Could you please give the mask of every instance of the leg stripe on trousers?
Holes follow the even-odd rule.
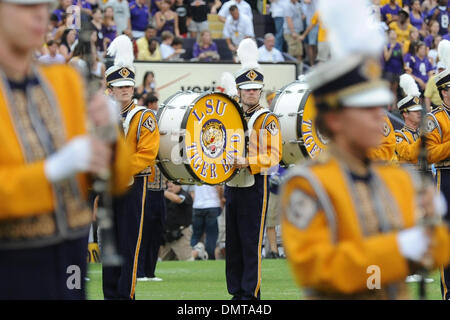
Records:
[[[441,282],[443,289],[443,300],[445,300],[448,292],[448,289],[446,285],[444,274],[444,266],[441,266],[440,268],[440,272]]]
[[[141,240],[142,236],[142,232],[144,219],[144,214],[145,204],[147,185],[147,178],[145,175],[143,183],[142,201],[141,212],[140,221],[139,232],[136,246],[134,259],[133,263],[132,282],[131,290],[130,294],[130,298],[133,299],[135,293],[136,277],[138,260],[140,247]]]
[[[267,175],[264,175],[264,193],[261,220],[259,237],[258,250],[258,277],[256,289],[255,288],[254,295],[256,299],[260,288],[261,280],[261,264],[262,256],[261,258],[262,247],[261,249],[263,239],[264,227],[265,215],[267,203]]]

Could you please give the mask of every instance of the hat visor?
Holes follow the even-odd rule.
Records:
[[[392,93],[388,88],[384,87],[375,87],[344,97],[342,100],[342,105],[345,107],[369,107],[386,106],[393,102],[394,97]]]
[[[133,81],[129,80],[119,80],[121,81],[117,81],[110,84],[113,87],[121,87],[130,86],[134,87],[135,83]]]
[[[247,89],[261,89],[263,88],[263,84],[253,83],[249,83],[241,85],[240,84],[239,89],[249,90]]]
[[[407,108],[408,111],[421,111],[423,109],[421,105],[414,105],[412,106]]]

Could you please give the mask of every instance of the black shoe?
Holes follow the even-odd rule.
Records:
[[[279,258],[279,254],[276,252],[270,251],[272,252],[269,252],[267,256],[266,257],[266,258],[271,259],[275,259]]]

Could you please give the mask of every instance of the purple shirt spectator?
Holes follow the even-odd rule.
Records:
[[[394,47],[392,54],[389,60],[384,62],[384,68],[383,68],[385,72],[389,72],[394,74],[399,75],[403,73],[403,63],[402,50],[401,45],[397,42]],[[390,43],[387,45],[388,51],[391,47]]]
[[[392,9],[389,4],[387,4],[383,6],[380,11],[382,18],[383,21],[392,21],[392,16],[396,16],[400,13],[398,12],[402,9],[397,5],[396,5],[395,9]]]
[[[429,11],[428,18],[432,18],[434,14],[435,10],[439,10],[439,13],[435,19],[439,22],[440,27],[439,34],[443,35],[447,34],[450,18],[450,14],[448,10],[448,4],[445,10],[440,10],[438,6]]]
[[[131,4],[130,2],[130,17],[132,29],[134,31],[145,31],[146,28],[149,22],[149,10],[148,6],[144,5],[141,5],[136,2],[132,2]]]
[[[413,59],[411,57],[411,61],[412,71],[413,75],[419,78],[426,83],[428,80],[428,72],[433,70],[433,66],[432,65],[428,59],[428,57],[423,57],[425,58],[421,59],[417,56],[414,56]]]
[[[433,43],[434,38],[433,35],[429,35],[424,38],[424,42],[428,48],[432,48],[431,47]]]
[[[107,26],[103,25],[102,28],[102,33],[104,38],[107,38],[111,40],[112,41],[117,35],[117,26],[115,25],[111,26]]]
[[[151,0],[151,13],[153,17],[158,10],[159,12],[159,6],[158,8],[157,3],[159,3],[163,0]]]
[[[209,47],[205,48],[201,48],[199,44],[196,41],[193,46],[193,56],[194,58],[198,57],[201,53],[212,51],[218,53],[217,44],[216,46],[215,42],[212,42]],[[205,59],[202,59],[202,61],[213,61],[212,57],[209,57]]]
[[[424,16],[423,13],[419,19],[415,18],[413,14],[410,14],[410,22],[413,26],[419,30],[421,30],[424,22]]]
[[[72,3],[74,5],[78,5],[76,4],[81,3],[81,6],[82,8],[92,10],[92,7],[90,3],[85,0],[73,0]]]
[[[442,39],[445,40],[446,40],[450,41],[450,33],[449,33],[445,35],[444,35]]]

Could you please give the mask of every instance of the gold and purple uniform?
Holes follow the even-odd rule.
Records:
[[[384,121],[383,136],[382,141],[379,147],[369,150],[369,158],[373,160],[378,160],[391,161],[396,160],[395,150],[396,148],[396,141],[395,132],[391,122],[386,115]]]
[[[133,176],[133,181],[126,195],[115,201],[116,232],[118,236],[119,251],[124,260],[122,267],[103,267],[103,291],[105,299],[134,299],[140,250],[142,245],[147,246],[142,241],[146,222],[145,217],[149,216],[150,199],[147,191],[149,182],[153,181],[155,177],[155,161],[159,148],[160,136],[155,115],[149,109],[135,105],[133,100],[122,111],[122,115],[126,137],[126,142],[132,152],[130,160],[130,169]]]
[[[226,273],[228,292],[236,299],[260,299],[261,273],[261,252],[264,230],[264,226],[269,194],[268,189],[268,170],[278,164],[281,159],[282,149],[281,134],[278,119],[274,114],[257,105],[245,114],[245,118],[251,127],[250,131],[248,156],[249,168],[244,170],[249,170],[254,179],[254,183],[250,186],[242,187],[227,185],[225,189],[226,206]],[[253,115],[257,119],[251,120]]]
[[[395,149],[397,155],[398,161],[406,163],[410,163],[417,164],[418,158],[420,151],[421,142],[420,135],[418,130],[413,130],[405,126],[400,130],[395,130],[396,142],[396,151]]]
[[[444,104],[442,106],[435,109],[427,115],[426,126],[428,132],[426,136],[427,156],[428,163],[434,164],[436,171],[436,181],[438,189],[442,192],[448,204],[450,203],[450,108]],[[450,285],[450,271],[448,267],[446,268],[441,268],[441,287],[443,296],[445,300],[450,299],[450,293],[448,289]],[[450,221],[450,216],[448,211],[445,217],[446,221]]]
[[[84,281],[81,290],[69,290],[66,285],[67,277],[67,268],[71,265],[79,265],[83,277],[86,271],[87,236],[93,217],[86,200],[91,180],[88,174],[80,174],[56,183],[50,182],[45,175],[44,163],[48,157],[59,150],[74,137],[87,134],[86,125],[86,105],[82,82],[75,69],[62,65],[41,67],[34,66],[32,74],[22,82],[13,82],[2,75],[0,90],[0,138],[2,142],[2,151],[0,155],[0,254],[0,296],[8,298],[37,299],[81,299],[85,298]],[[122,137],[118,139],[115,160],[113,167],[114,177],[114,193],[125,192],[130,176],[128,161],[129,152]]]
[[[318,160],[304,166],[291,170],[285,181],[282,196],[283,217],[282,221],[283,239],[287,257],[297,282],[304,289],[308,298],[315,299],[405,299],[407,295],[404,279],[411,271],[407,259],[401,255],[397,241],[397,233],[401,230],[416,225],[416,203],[418,187],[417,180],[412,173],[395,165],[358,161],[334,147],[330,145],[330,153],[321,155]],[[432,252],[436,267],[441,263],[448,263],[450,258],[449,235],[447,227],[438,227],[434,236],[445,245]],[[373,265],[381,272],[379,290],[368,290],[368,279],[373,271]]]

